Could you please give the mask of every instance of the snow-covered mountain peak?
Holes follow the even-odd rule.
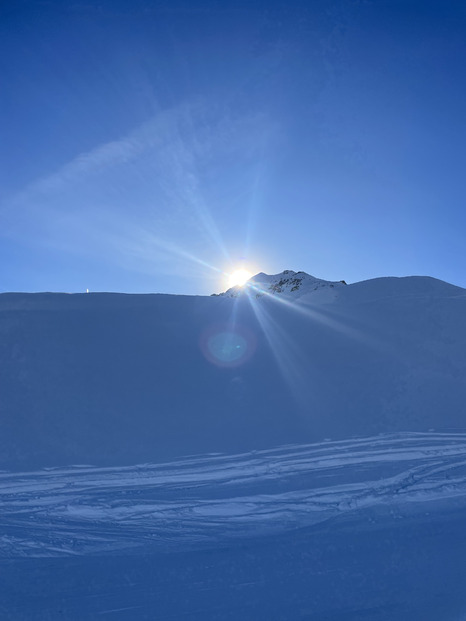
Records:
[[[288,297],[297,298],[321,289],[329,289],[344,286],[346,281],[329,281],[317,278],[302,271],[285,270],[278,274],[270,275],[260,272],[247,281],[245,285],[232,287],[225,292],[218,295],[230,297],[237,297],[245,294],[260,297],[266,295],[279,295]]]

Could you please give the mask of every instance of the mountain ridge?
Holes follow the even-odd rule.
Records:
[[[235,286],[230,288],[224,292],[216,295],[231,297],[237,297],[245,294],[255,296],[256,298],[266,295],[281,295],[295,299],[307,293],[323,288],[332,288],[347,284],[345,281],[329,281],[317,278],[303,271],[285,270],[277,274],[271,275],[261,272],[253,276],[241,286]]]

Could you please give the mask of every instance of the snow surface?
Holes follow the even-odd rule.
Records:
[[[0,349],[1,397],[0,469],[21,471],[74,464],[109,466],[163,461],[196,453],[219,452],[233,453],[270,448],[287,443],[304,443],[398,431],[420,431],[465,428],[466,378],[466,290],[429,278],[416,277],[403,279],[379,279],[331,289],[307,290],[296,301],[280,295],[230,297],[102,294],[0,294]]]
[[[126,619],[377,620],[459,620],[465,618],[466,518],[466,290],[428,277],[384,278],[349,285],[319,280],[306,274],[288,271],[274,276],[256,275],[246,288],[213,297],[104,294],[0,294],[0,552],[2,576],[1,619]]]
[[[176,550],[182,542],[184,548],[214,547],[230,540],[242,540],[314,525],[345,513],[378,506],[404,506],[408,503],[431,503],[439,500],[456,499],[462,503],[466,501],[466,434],[404,433],[308,445],[298,445],[237,455],[219,456],[210,455],[156,465],[144,464],[135,466],[106,468],[83,467],[59,468],[26,473],[0,475],[0,498],[2,506],[2,535],[0,539],[0,557],[50,557],[113,551],[122,549],[151,547],[155,550]]]

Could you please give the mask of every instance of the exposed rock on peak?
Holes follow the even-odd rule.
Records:
[[[266,295],[279,295],[288,297],[297,298],[315,291],[326,288],[333,289],[346,285],[345,281],[329,281],[317,278],[302,271],[284,270],[283,272],[273,275],[269,275],[262,272],[257,274],[250,279],[242,286],[235,286],[220,294],[221,296],[236,297],[246,294],[256,297],[260,297]]]

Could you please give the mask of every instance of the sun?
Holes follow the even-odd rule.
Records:
[[[234,271],[229,275],[229,287],[239,286],[243,286],[252,276],[252,275],[248,270],[244,269],[238,269]]]

